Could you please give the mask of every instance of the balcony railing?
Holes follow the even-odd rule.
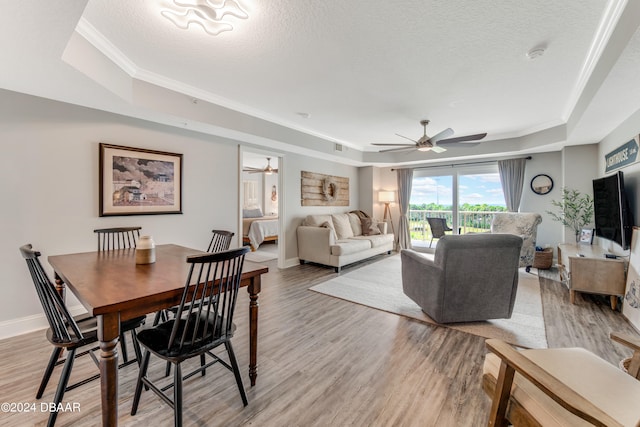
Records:
[[[426,218],[431,217],[444,218],[449,226],[453,228],[453,211],[417,210],[409,210],[409,223],[411,236],[412,240],[430,242],[432,237],[431,231]],[[490,211],[458,211],[458,222],[459,234],[465,234],[471,232],[484,232],[489,231],[493,217],[496,212]]]

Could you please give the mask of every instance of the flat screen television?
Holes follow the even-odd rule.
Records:
[[[613,241],[619,244],[624,250],[629,249],[632,237],[633,217],[628,200],[625,193],[623,173],[619,170],[616,174],[593,180],[594,210],[594,216],[596,235],[602,238]]]

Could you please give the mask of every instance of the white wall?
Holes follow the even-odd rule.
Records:
[[[538,227],[536,245],[544,247],[548,245],[554,249],[558,243],[563,242],[563,226],[558,222],[553,221],[547,212],[548,210],[555,211],[555,208],[551,205],[552,200],[560,200],[562,195],[562,190],[563,182],[562,177],[561,156],[561,152],[551,152],[547,153],[538,153],[531,155],[532,159],[527,161],[525,173],[524,185],[520,208],[520,212],[535,212],[541,214],[542,218],[542,222]],[[545,174],[550,176],[554,182],[554,186],[551,192],[545,195],[539,195],[533,192],[530,185],[532,179],[539,174]]]
[[[270,175],[264,175],[263,180],[264,188],[263,186],[264,201],[264,205],[263,210],[266,215],[278,215],[278,199],[279,195],[278,176],[277,174],[272,174]],[[274,186],[275,186],[276,196],[275,200],[272,199]]]
[[[0,196],[3,201],[0,226],[0,270],[2,274],[2,297],[0,301],[0,337],[44,325],[41,309],[26,267],[18,251],[19,246],[30,242],[43,253],[42,264],[53,274],[45,258],[49,255],[96,250],[97,244],[93,229],[115,226],[142,225],[144,234],[151,234],[158,244],[175,243],[194,248],[206,248],[212,228],[236,230],[239,215],[237,143],[111,114],[0,90],[0,139],[3,145],[0,160]],[[100,142],[179,153],[183,154],[183,215],[98,217],[98,147]],[[69,294],[68,304],[73,307],[79,303]]]

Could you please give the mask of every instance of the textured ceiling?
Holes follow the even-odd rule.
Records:
[[[477,0],[457,1],[416,0],[386,1],[237,0],[247,12],[249,19],[228,18],[236,28],[213,37],[197,26],[181,30],[159,13],[170,2],[117,0],[63,1],[2,1],[0,48],[10,69],[0,70],[0,87],[228,137],[276,150],[314,152],[358,164],[395,164],[412,161],[557,149],[564,144],[595,143],[640,107],[639,61],[638,6],[621,0],[544,0],[525,2]],[[487,131],[486,142],[474,148],[452,149],[443,154],[427,153],[384,155],[373,153],[372,143],[406,143],[397,133],[416,139],[423,133],[418,121],[426,117],[432,121],[427,130],[431,136],[450,126],[457,136]],[[525,54],[536,46],[545,48],[544,55],[532,61]],[[349,154],[332,152],[336,142],[348,147]]]

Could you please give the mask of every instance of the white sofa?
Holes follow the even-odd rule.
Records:
[[[353,213],[344,213],[342,214],[308,215],[301,225],[297,229],[298,255],[301,264],[311,262],[334,267],[336,272],[340,272],[341,267],[373,256],[386,253],[390,254],[393,249],[395,235],[386,233],[387,223],[374,223],[370,225],[366,222],[361,222],[359,216]],[[365,226],[365,231],[363,235],[363,225]],[[369,225],[368,233],[366,229]]]

